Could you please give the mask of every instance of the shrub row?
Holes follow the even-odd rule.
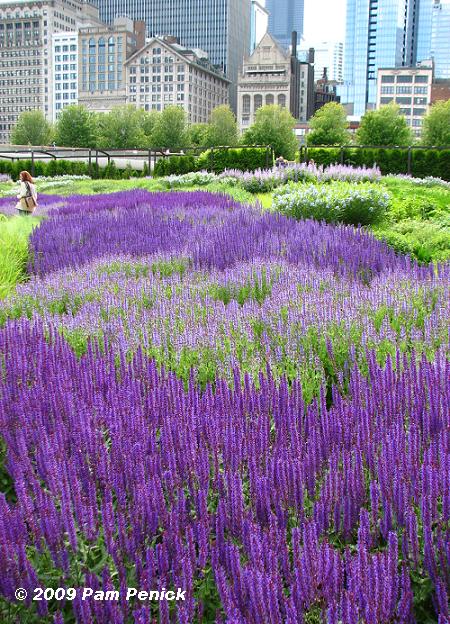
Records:
[[[154,176],[180,175],[194,171],[199,171],[203,170],[221,173],[227,169],[237,169],[241,171],[253,171],[264,168],[273,164],[273,159],[270,154],[269,159],[266,148],[256,148],[233,148],[221,150],[215,150],[211,149],[204,152],[197,157],[192,155],[174,156],[161,159],[156,163],[154,171]]]
[[[406,174],[408,170],[408,148],[401,149],[383,148],[361,148],[319,147],[317,148],[308,148],[307,153],[308,160],[313,160],[316,164],[325,166],[343,161],[343,164],[370,167],[377,163],[383,175],[392,174]],[[411,149],[411,175],[418,177],[434,176],[450,181],[450,149]]]
[[[42,176],[52,177],[62,175],[89,175],[89,164],[84,162],[60,159],[46,162],[40,160],[34,161],[34,173],[35,177]],[[127,179],[134,177],[149,176],[148,167],[145,162],[143,171],[138,171],[129,166],[124,169],[118,169],[113,161],[105,167],[96,166],[96,164],[92,162],[91,169],[92,178],[121,179]],[[0,174],[8,174],[16,181],[19,177],[20,171],[24,170],[32,172],[32,162],[29,158],[28,160],[21,160],[13,161],[0,160]]]

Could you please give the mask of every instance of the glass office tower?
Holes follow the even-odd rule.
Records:
[[[416,62],[416,56],[419,0],[347,0],[347,10],[344,70],[344,84],[340,91],[342,103],[353,103],[353,115],[362,116],[367,108],[375,107],[377,94],[376,81],[378,68],[410,66]]]
[[[203,50],[208,54],[210,62],[223,70],[232,83],[230,93],[230,104],[235,110],[236,102],[237,77],[244,57],[248,52],[250,41],[250,26],[251,0],[96,0],[99,10],[101,19],[107,23],[112,23],[115,17],[126,16],[134,20],[145,20],[148,35],[174,35],[182,45]]]
[[[421,0],[420,4],[419,19],[419,32],[417,44],[417,60],[433,59],[434,63],[434,77],[440,79],[450,79],[450,0],[443,2],[440,0]]]
[[[297,31],[298,41],[300,41],[303,34],[304,12],[304,0],[267,0],[266,7],[269,13],[269,22],[268,31],[284,48],[288,49],[291,43],[291,36],[293,31]]]

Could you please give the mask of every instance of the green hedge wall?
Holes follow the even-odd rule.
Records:
[[[344,147],[343,152],[343,164],[372,167],[375,163],[379,166],[382,174],[406,174],[408,170],[408,149],[376,148],[360,148]],[[439,177],[446,180],[450,180],[450,149],[423,149],[411,149],[411,175],[415,177],[423,177],[430,176]],[[326,166],[333,163],[341,163],[341,147],[308,147],[307,154],[307,160],[313,160],[316,164]]]
[[[89,164],[82,162],[59,159],[46,162],[39,160],[34,161],[34,177],[47,176],[49,177],[61,175],[89,175]],[[113,161],[105,167],[97,167],[95,163],[92,163],[92,177],[96,178],[117,179],[128,179],[132,177],[143,177],[149,175],[147,163],[145,163],[143,171],[138,171],[129,166],[124,169],[117,169]],[[32,172],[32,164],[31,160],[19,160],[14,162],[7,160],[0,160],[0,173],[8,174],[16,181],[19,177],[20,171],[24,170]]]
[[[179,175],[194,171],[205,170],[220,173],[227,169],[238,169],[242,171],[253,171],[260,168],[263,169],[273,164],[273,158],[271,154],[267,161],[267,150],[264,148],[231,148],[224,150],[214,150],[210,149],[204,152],[197,157],[190,155],[178,156],[174,156],[162,158],[156,163],[154,171],[154,176]]]

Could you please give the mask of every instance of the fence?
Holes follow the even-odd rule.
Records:
[[[350,159],[346,158],[346,153],[351,153],[352,150],[356,151],[361,150],[392,150],[406,153],[405,172],[409,175],[413,175],[413,170],[414,154],[421,151],[424,152],[428,150],[444,151],[450,151],[450,146],[435,147],[433,146],[387,146],[365,145],[344,145],[340,146],[318,145],[305,146],[301,145],[299,152],[299,162],[309,162],[308,153],[312,150],[332,150],[338,153],[338,162],[341,164],[347,164]],[[372,166],[380,163],[373,159]],[[368,165],[367,161],[365,164]]]
[[[101,164],[109,165],[117,160],[122,159],[133,165],[133,169],[142,169],[147,165],[149,173],[153,170],[156,163],[159,159],[174,156],[190,155],[197,156],[208,149],[214,163],[214,154],[233,149],[233,146],[198,147],[184,148],[178,151],[171,151],[166,148],[156,148],[129,150],[109,150],[94,148],[72,148],[43,146],[39,147],[21,146],[0,146],[0,158],[11,161],[26,160],[31,160],[31,174],[35,176],[35,163],[39,160],[66,160],[87,162],[89,175],[94,178]],[[245,150],[257,147],[266,149],[266,167],[270,166],[273,159],[273,152],[271,146],[244,146],[238,145],[239,149]]]

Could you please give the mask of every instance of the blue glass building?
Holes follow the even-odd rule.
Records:
[[[450,0],[446,2],[441,2],[441,0],[421,0],[420,4],[419,19],[419,30],[417,44],[417,60],[433,59],[434,63],[434,76],[438,79],[450,79]]]
[[[147,35],[152,36],[172,35],[178,38],[180,44],[192,48],[198,48],[207,52],[211,63],[219,67],[233,83],[230,92],[230,104],[235,110],[236,102],[237,77],[244,57],[248,52],[250,40],[250,26],[251,0],[96,0],[101,20],[111,24],[117,16],[126,16],[134,20],[145,20],[147,28]]]
[[[293,31],[296,31],[300,42],[303,34],[304,12],[304,0],[267,0],[266,7],[269,13],[269,22],[268,31],[282,46],[288,49],[291,43],[291,36]]]
[[[367,108],[374,107],[376,102],[376,81],[378,68],[412,66],[416,61],[417,38],[419,21],[418,16],[419,2],[433,0],[347,0],[347,12],[344,69],[344,84],[340,91],[342,103],[353,103],[353,115],[362,116]]]

